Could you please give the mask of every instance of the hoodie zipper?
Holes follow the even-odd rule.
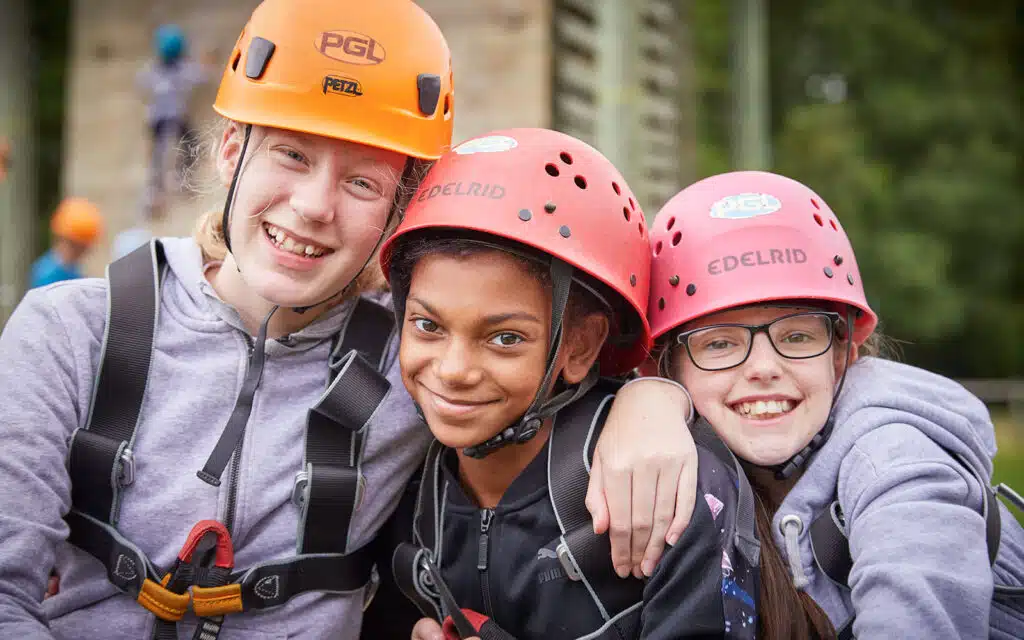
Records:
[[[233,528],[236,516],[237,495],[240,472],[240,458],[244,442],[246,427],[243,431],[231,461],[231,467],[228,485],[228,492],[224,525],[230,537],[234,533]],[[254,339],[246,333],[245,337],[247,348],[247,369],[252,363],[252,357],[254,349]]]
[[[489,557],[489,531],[495,512],[491,509],[482,509],[480,512],[480,534],[478,550],[478,562],[477,567],[480,574],[480,579],[486,615],[490,618],[494,617],[491,601],[489,581],[487,572]]]

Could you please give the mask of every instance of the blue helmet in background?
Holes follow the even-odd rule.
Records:
[[[161,26],[155,31],[154,45],[156,53],[163,63],[172,63],[176,61],[185,53],[186,45],[186,38],[184,33],[179,26],[172,24],[166,24]]]

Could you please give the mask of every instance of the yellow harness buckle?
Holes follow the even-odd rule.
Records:
[[[216,587],[192,587],[192,606],[195,613],[198,617],[211,617],[243,612],[243,604],[240,584],[230,584]]]
[[[137,598],[137,602],[160,619],[171,622],[179,621],[183,617],[189,606],[190,597],[188,593],[179,595],[165,588],[171,577],[168,573],[159,584],[147,577]]]

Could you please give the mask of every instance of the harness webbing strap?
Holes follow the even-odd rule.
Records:
[[[548,454],[548,480],[551,502],[562,533],[562,540],[556,551],[570,579],[583,582],[589,590],[605,620],[609,621],[642,600],[644,583],[632,577],[624,579],[618,577],[612,564],[610,539],[607,534],[595,535],[590,515],[584,502],[589,481],[590,445],[595,443],[609,411],[617,385],[610,389],[607,381],[558,414],[551,430]],[[636,615],[625,616],[613,623],[622,637],[635,637],[640,629],[639,608]]]
[[[108,320],[89,420],[86,427],[75,432],[69,449],[69,473],[72,484],[72,503],[74,508],[106,522],[116,524],[120,489],[133,481],[134,469],[131,448],[147,384],[156,325],[158,319],[160,280],[165,262],[164,250],[159,241],[154,240],[108,266]]]
[[[339,372],[324,395],[308,413],[307,420],[305,457],[306,475],[301,502],[303,526],[298,553],[345,553],[349,526],[362,494],[362,483],[359,468],[362,450],[362,435],[367,424],[390,391],[390,382],[356,351],[352,349],[338,362]]]

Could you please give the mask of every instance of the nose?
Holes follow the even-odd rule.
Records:
[[[448,387],[465,387],[472,386],[480,382],[482,375],[480,370],[476,363],[472,348],[464,341],[457,339],[451,339],[447,344],[443,351],[435,362],[435,372],[438,379]]]
[[[758,332],[754,337],[750,353],[744,365],[745,376],[752,381],[766,382],[776,380],[781,377],[781,357],[772,345],[767,334]]]
[[[330,223],[334,218],[335,185],[328,170],[321,167],[301,177],[293,189],[289,203],[294,212],[305,220],[314,221],[324,223]]]

